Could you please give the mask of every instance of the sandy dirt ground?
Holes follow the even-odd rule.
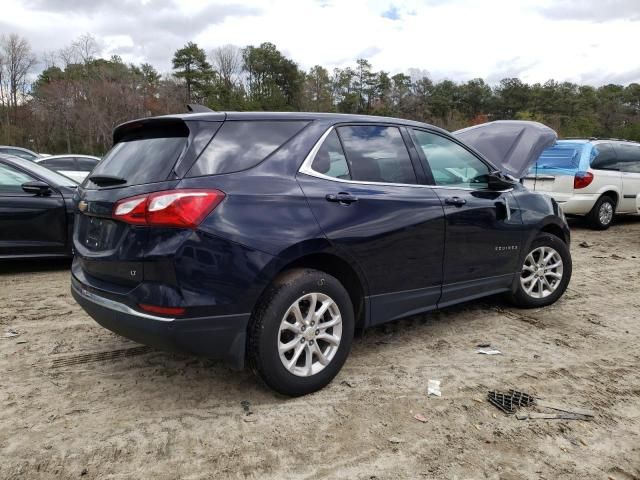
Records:
[[[0,276],[0,336],[14,328],[19,336],[0,339],[0,479],[95,478],[104,479],[309,478],[388,479],[407,478],[446,479],[640,479],[640,217],[621,220],[607,232],[591,232],[578,223],[573,225],[574,276],[565,297],[553,306],[538,310],[517,310],[493,298],[389,324],[366,332],[355,343],[344,369],[328,388],[303,398],[288,399],[277,396],[259,384],[248,371],[235,372],[206,360],[143,348],[96,325],[70,297],[68,263],[35,262],[5,265]],[[512,388],[527,391],[554,402],[594,409],[594,421],[556,420],[520,420],[503,414],[484,400],[488,390]],[[441,379],[442,397],[426,397],[427,379]],[[504,354],[489,356],[476,354],[476,345],[488,341]],[[413,419],[416,412],[427,418],[426,424]]]

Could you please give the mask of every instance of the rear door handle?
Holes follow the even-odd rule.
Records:
[[[347,205],[357,201],[358,197],[352,195],[344,192],[341,192],[337,194],[327,194],[325,198],[328,201],[332,202],[336,202]]]
[[[462,198],[456,196],[452,197],[445,198],[445,204],[459,207],[464,205],[466,204],[466,200]]]

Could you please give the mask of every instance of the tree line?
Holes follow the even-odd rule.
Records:
[[[191,41],[173,54],[171,74],[162,75],[150,64],[127,64],[118,56],[99,59],[97,42],[87,33],[65,48],[36,57],[27,40],[15,34],[0,37],[0,144],[17,145],[48,153],[74,152],[101,155],[111,146],[111,130],[119,123],[136,118],[185,111],[185,103],[199,103],[216,110],[315,111],[394,116],[423,121],[451,130],[495,119],[523,119],[540,121],[557,130],[561,137],[610,137],[640,140],[640,84],[591,86],[552,80],[542,83],[528,84],[517,78],[505,78],[492,87],[479,77],[462,83],[448,80],[435,81],[427,75],[415,72],[391,74],[382,70],[376,71],[367,59],[358,59],[351,67],[328,69],[318,64],[306,72],[269,42],[241,48],[229,44],[207,52]],[[31,77],[39,61],[45,64],[37,78]]]

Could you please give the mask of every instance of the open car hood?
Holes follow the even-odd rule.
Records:
[[[455,131],[453,135],[482,154],[490,161],[504,172],[516,178],[520,179],[537,160],[544,149],[554,145],[557,139],[557,133],[552,129],[540,123],[531,121],[501,120],[478,125]]]

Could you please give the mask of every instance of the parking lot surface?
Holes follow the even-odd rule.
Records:
[[[588,230],[579,223],[572,224],[573,278],[564,297],[549,308],[520,311],[492,298],[382,326],[357,337],[345,367],[329,387],[312,395],[294,399],[279,397],[259,384],[249,371],[236,372],[207,360],[158,351],[137,345],[98,326],[75,304],[69,292],[69,262],[26,262],[0,265],[0,479],[83,478],[91,479],[310,478],[395,479],[399,478],[608,479],[640,479],[640,218],[630,216],[603,233]],[[520,420],[504,414],[486,402],[487,390],[522,390],[552,402],[595,410],[594,420]],[[426,396],[428,379],[441,380],[442,397]],[[503,354],[490,356],[476,353],[478,344],[489,343]],[[424,423],[413,418],[418,412],[427,419]]]

